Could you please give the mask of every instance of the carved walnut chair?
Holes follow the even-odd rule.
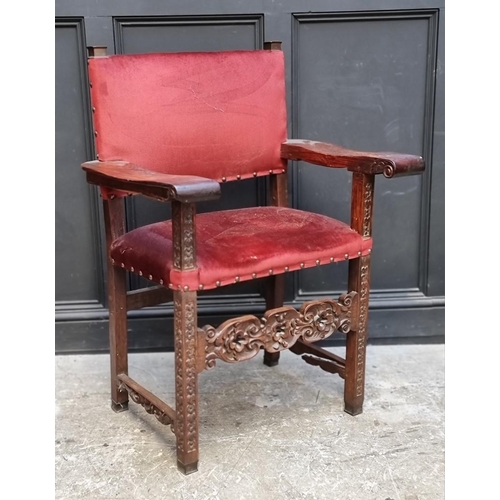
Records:
[[[198,469],[198,374],[214,367],[216,360],[235,362],[251,359],[263,348],[265,365],[277,365],[280,351],[288,349],[345,380],[345,411],[354,416],[362,412],[364,393],[374,178],[381,173],[388,178],[422,173],[425,165],[421,157],[391,153],[360,152],[325,143],[303,140],[287,140],[284,63],[280,42],[265,43],[265,50],[206,53],[173,53],[106,56],[105,47],[90,47],[89,71],[97,160],[82,164],[88,182],[100,186],[104,209],[107,244],[112,407],[116,412],[127,410],[129,397],[175,431],[178,467],[185,475]],[[170,301],[174,303],[175,367],[175,410],[127,375],[127,311]],[[299,160],[331,168],[345,168],[353,174],[350,226],[326,216],[288,208],[287,189],[287,160]],[[203,291],[265,277],[267,311],[262,319],[250,314],[226,321],[218,327],[197,325],[197,294]],[[283,305],[284,273],[349,259],[348,291],[336,301],[327,298],[303,304],[299,310]],[[271,206],[211,212],[196,216],[196,202],[219,199],[221,183],[269,175]],[[138,194],[171,203],[173,219],[125,232],[124,196]],[[328,337],[338,329],[346,335],[346,360],[313,344]],[[127,293],[126,272],[134,273],[158,284],[153,287]]]

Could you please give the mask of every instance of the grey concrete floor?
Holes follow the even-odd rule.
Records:
[[[116,414],[110,409],[108,355],[56,356],[56,498],[61,499],[284,499],[431,500],[444,498],[444,345],[417,346],[369,346],[364,414],[354,418],[343,412],[343,380],[307,364],[290,352],[283,352],[279,366],[272,368],[262,365],[262,356],[235,366],[219,362],[215,369],[200,375],[200,463],[198,472],[185,477],[176,470],[174,434],[132,401],[128,412]],[[174,404],[173,353],[130,354],[130,375],[170,404]]]

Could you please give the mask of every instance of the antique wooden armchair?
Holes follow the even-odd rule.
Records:
[[[88,182],[100,186],[104,207],[107,245],[112,408],[118,412],[128,409],[129,396],[164,424],[171,425],[176,437],[178,466],[185,474],[198,470],[198,374],[214,367],[216,360],[235,362],[251,359],[264,349],[264,362],[269,366],[277,365],[280,351],[288,349],[327,371],[339,374],[345,381],[345,411],[354,416],[362,412],[364,392],[374,177],[381,174],[388,178],[421,173],[424,169],[422,157],[391,153],[356,152],[331,144],[302,140],[287,140],[284,65],[280,42],[268,42],[264,50],[209,53],[176,53],[106,56],[105,47],[89,48],[89,73],[97,159],[83,164]],[[170,407],[127,375],[127,311],[170,301],[174,303],[176,409]],[[351,226],[326,216],[287,208],[287,160],[299,160],[331,168],[344,168],[353,173]],[[247,315],[232,319],[218,326],[197,326],[197,293],[243,281],[265,278],[267,310],[263,318]],[[348,291],[336,301],[329,298],[306,303],[299,310],[283,305],[284,273],[349,259]],[[271,206],[196,214],[195,203],[219,198],[221,183],[259,176],[269,176]],[[125,232],[124,196],[139,194],[171,203],[173,219]],[[338,330],[346,334],[346,360],[313,344]],[[158,286],[131,292],[126,290],[126,271],[156,282]]]

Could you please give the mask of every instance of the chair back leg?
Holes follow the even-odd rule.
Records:
[[[265,280],[265,290],[266,310],[282,307],[284,301],[285,281],[285,277],[282,273],[281,275],[271,276]],[[264,364],[270,367],[278,365],[280,356],[280,352],[271,353],[264,350]]]
[[[103,201],[108,259],[107,265],[109,314],[109,329],[111,372],[111,407],[117,413],[128,409],[128,392],[124,389],[119,390],[120,382],[117,377],[121,374],[128,374],[128,343],[127,334],[126,273],[125,269],[115,267],[110,259],[109,252],[112,241],[123,233],[125,225],[124,203],[122,198],[116,198]]]
[[[128,392],[125,390],[119,390],[119,384],[118,375],[128,373],[128,350],[127,327],[126,290],[126,274],[125,270],[111,267],[111,272],[108,272],[109,310],[109,326],[111,373],[111,389],[112,409],[116,412],[124,411],[128,409]]]

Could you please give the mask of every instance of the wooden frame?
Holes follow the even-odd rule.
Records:
[[[174,431],[177,444],[177,461],[179,469],[186,474],[197,471],[198,462],[198,374],[214,367],[216,361],[237,362],[252,358],[264,349],[264,364],[271,367],[279,363],[280,350],[289,349],[307,362],[345,379],[345,411],[352,415],[361,414],[363,405],[370,273],[370,254],[350,259],[348,291],[337,300],[325,299],[305,303],[300,310],[284,305],[284,274],[272,275],[264,279],[264,293],[267,311],[262,319],[249,315],[231,319],[216,327],[208,325],[199,329],[197,322],[197,292],[181,287],[173,291],[161,286],[126,293],[126,270],[113,265],[109,253],[112,242],[125,232],[124,195],[140,194],[172,203],[173,265],[175,271],[182,273],[196,270],[196,202],[217,199],[220,195],[220,186],[216,181],[199,177],[160,174],[123,161],[93,161],[81,165],[87,174],[87,181],[109,190],[109,196],[103,196],[108,258],[109,323],[111,366],[111,406],[117,412],[127,410],[129,397]],[[421,157],[391,153],[356,152],[331,144],[300,140],[288,140],[281,145],[281,155],[283,159],[304,161],[332,168],[346,168],[353,173],[351,209],[351,227],[365,239],[371,238],[375,175],[382,174],[386,177],[420,174],[425,167]],[[127,311],[166,302],[174,301],[175,363],[175,410],[128,376],[127,351]],[[288,203],[286,174],[270,174],[269,205],[285,207]],[[346,359],[342,358],[314,345],[316,341],[326,338],[338,330],[346,335]],[[103,57],[105,49],[98,47],[89,49],[89,57]],[[269,42],[264,45],[265,50],[281,50],[281,42]]]

